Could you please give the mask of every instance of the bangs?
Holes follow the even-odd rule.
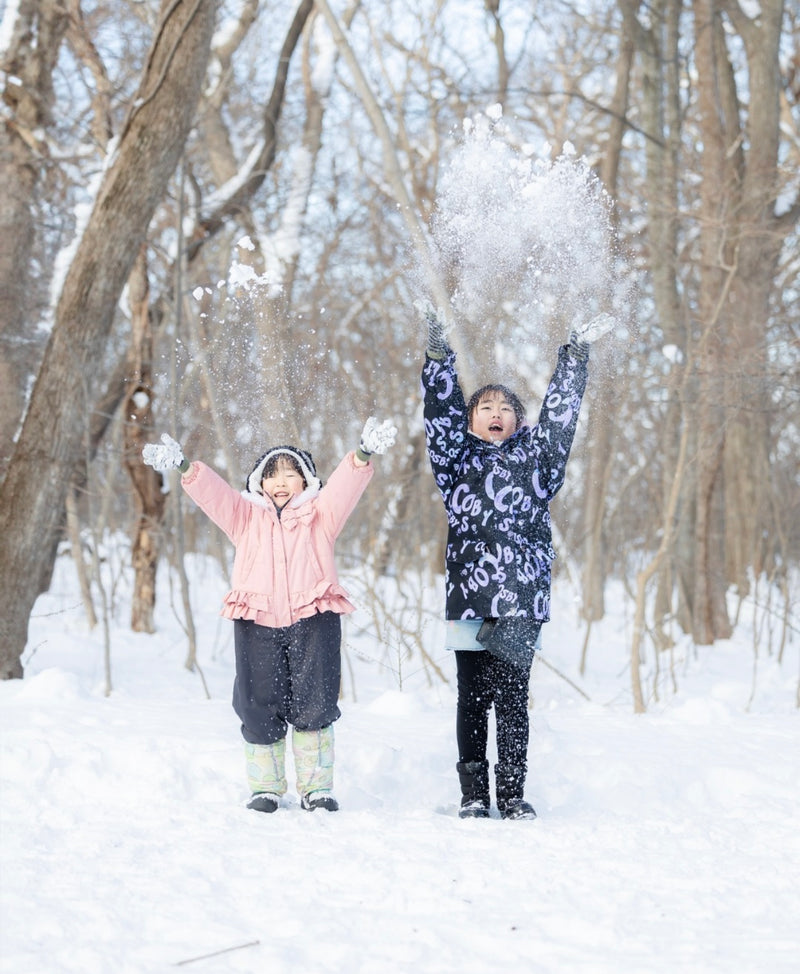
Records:
[[[518,429],[524,423],[526,416],[526,410],[519,397],[506,386],[499,384],[489,384],[478,389],[471,397],[467,405],[468,417],[471,422],[474,413],[479,404],[487,400],[492,400],[498,397],[504,398],[514,410]]]
[[[277,453],[267,459],[260,479],[273,478],[282,467],[287,467],[293,470],[302,476],[304,484],[307,486],[306,478],[297,459],[290,454],[286,453]]]

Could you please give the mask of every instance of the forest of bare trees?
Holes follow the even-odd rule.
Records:
[[[90,615],[95,612],[98,550],[111,535],[128,538],[132,628],[152,633],[156,571],[175,571],[188,606],[183,552],[227,556],[221,538],[141,463],[141,446],[166,430],[236,484],[267,445],[298,441],[312,451],[323,477],[353,445],[367,415],[391,416],[401,433],[341,543],[342,557],[416,590],[418,575],[441,571],[444,520],[425,458],[418,388],[425,336],[414,307],[439,185],[465,120],[500,104],[511,138],[558,153],[568,144],[593,168],[612,200],[626,297],[608,296],[622,325],[618,339],[593,353],[591,389],[568,480],[554,511],[561,553],[580,581],[586,626],[603,617],[609,580],[623,581],[635,620],[631,649],[634,705],[645,707],[637,666],[645,654],[667,651],[680,633],[705,646],[729,636],[737,625],[736,601],[756,591],[776,655],[795,637],[800,535],[800,10],[782,0],[676,0],[595,2],[508,0],[17,0],[6,4],[0,34],[3,100],[0,151],[0,579],[5,597],[0,629],[0,677],[21,677],[29,616],[60,551],[72,553]],[[496,308],[480,321],[458,321],[452,340],[470,380],[497,378],[526,393],[534,415],[564,322],[528,334],[511,281]],[[435,302],[447,301],[447,281],[427,278]],[[498,343],[527,350],[495,361]]]

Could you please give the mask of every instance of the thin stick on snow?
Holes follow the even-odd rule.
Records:
[[[186,965],[203,960],[248,947],[255,946],[260,944],[259,939],[249,942],[226,948],[202,955],[176,962],[174,966],[181,966]]]

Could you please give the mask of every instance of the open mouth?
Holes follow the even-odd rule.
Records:
[[[501,424],[497,423],[492,423],[489,427],[489,432],[502,432],[503,428]]]

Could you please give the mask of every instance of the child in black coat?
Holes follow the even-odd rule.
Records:
[[[551,563],[556,556],[552,544],[549,504],[562,485],[587,380],[589,344],[613,328],[614,318],[603,314],[573,332],[568,343],[559,349],[557,364],[535,426],[525,426],[525,409],[518,397],[501,384],[483,386],[466,402],[458,381],[454,353],[447,344],[441,319],[430,308],[426,313],[428,344],[422,379],[427,449],[436,485],[442,495],[448,520],[446,567],[447,647],[455,651],[458,693],[457,714],[458,773],[462,790],[460,817],[489,817],[490,802],[487,748],[489,710],[494,705],[497,731],[496,800],[503,819],[535,818],[534,808],[524,800],[529,725],[527,704],[530,671],[542,624],[549,619]]]

